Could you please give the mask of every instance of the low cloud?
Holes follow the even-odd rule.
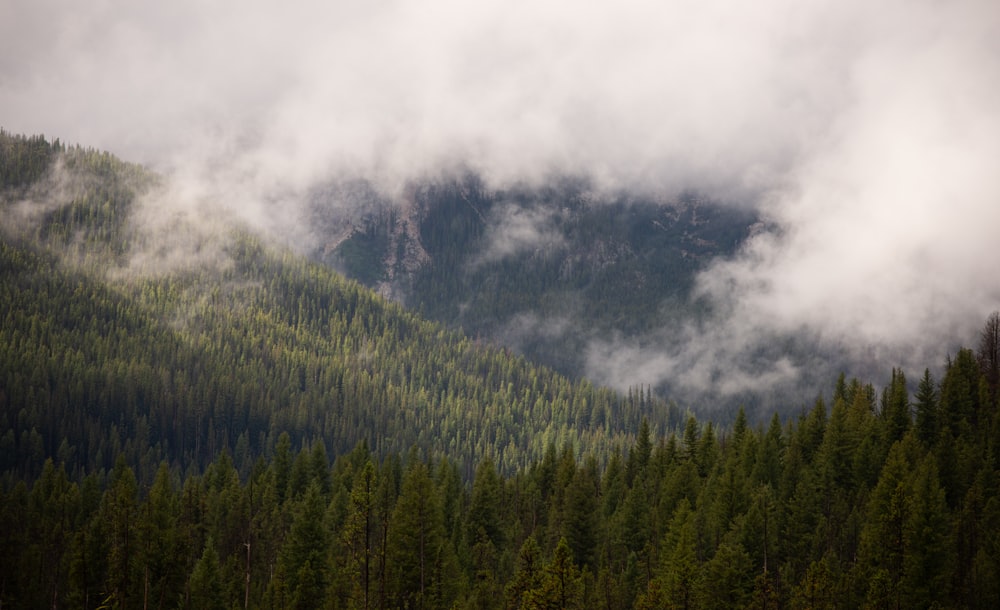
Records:
[[[482,254],[473,261],[474,266],[499,261],[505,258],[525,254],[540,254],[549,253],[565,245],[565,240],[556,223],[559,210],[545,206],[526,207],[515,203],[500,203],[492,207],[486,220],[484,240],[485,244]]]
[[[739,255],[713,263],[699,276],[698,293],[715,316],[696,327],[663,330],[663,344],[608,338],[592,344],[590,358],[595,376],[622,364],[616,379],[737,393],[742,389],[802,376],[810,362],[770,357],[770,346],[800,332],[817,340],[822,350],[922,367],[943,360],[952,339],[972,341],[983,318],[1000,304],[1000,280],[992,264],[1000,218],[1000,10],[992,0],[862,2],[767,0],[743,6],[722,0],[602,4],[437,0],[426,2],[262,2],[81,3],[68,0],[15,0],[0,5],[0,120],[8,131],[45,134],[114,152],[162,171],[174,185],[159,205],[193,206],[193,213],[235,217],[291,242],[308,233],[305,205],[317,183],[361,177],[392,198],[408,183],[463,167],[481,173],[489,186],[538,183],[556,174],[586,175],[600,186],[672,193],[691,188],[718,200],[753,206],[773,229],[754,236]],[[536,211],[505,208],[509,221],[493,234],[493,257],[507,256],[546,238],[550,217]]]

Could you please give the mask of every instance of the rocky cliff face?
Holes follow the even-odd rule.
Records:
[[[696,274],[713,257],[733,254],[758,220],[746,211],[720,205],[692,194],[670,199],[595,193],[584,182],[568,180],[542,188],[488,190],[474,176],[457,180],[411,185],[395,201],[381,197],[367,185],[342,186],[319,193],[315,201],[317,247],[315,257],[425,315],[463,329],[471,335],[504,344],[570,374],[580,374],[585,343],[598,335],[638,335],[688,315],[688,296]]]

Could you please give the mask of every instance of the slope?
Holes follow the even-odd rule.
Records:
[[[17,205],[46,210],[32,222],[6,223],[0,259],[3,274],[0,391],[3,433],[0,439],[0,468],[22,478],[37,475],[45,456],[58,456],[76,473],[110,467],[118,453],[140,466],[142,480],[148,481],[160,460],[197,471],[228,447],[244,470],[272,448],[281,432],[288,432],[296,445],[321,439],[330,454],[341,454],[363,441],[380,453],[418,451],[433,457],[448,456],[468,469],[483,456],[491,456],[502,470],[511,471],[541,457],[547,445],[569,443],[598,455],[629,440],[644,415],[657,430],[677,424],[679,412],[641,392],[625,398],[582,381],[575,382],[502,350],[484,346],[424,320],[325,267],[270,246],[246,231],[231,230],[220,249],[226,261],[147,276],[122,272],[135,234],[129,223],[131,204],[143,191],[122,187],[115,197],[102,197],[110,184],[156,185],[156,178],[130,166],[93,151],[55,147],[47,158],[39,155],[30,181],[8,183],[4,217]],[[68,198],[25,199],[24,192],[40,185],[59,168],[75,164],[93,179],[93,168],[108,165],[111,178],[73,181],[81,190]],[[31,140],[6,136],[5,148],[41,146]],[[127,181],[115,169],[117,163],[134,176]],[[6,167],[24,156],[5,154]]]
[[[396,203],[381,199],[371,188],[356,184],[316,191],[314,209],[319,245],[316,258],[402,302],[423,315],[514,350],[571,377],[586,375],[589,343],[618,336],[637,341],[657,330],[695,320],[701,313],[690,297],[696,275],[714,257],[732,255],[748,235],[757,219],[750,211],[720,204],[688,192],[670,201],[623,191],[610,193],[596,189],[586,179],[555,178],[543,186],[490,189],[475,174],[412,185]],[[337,204],[348,199],[353,219],[347,219]]]

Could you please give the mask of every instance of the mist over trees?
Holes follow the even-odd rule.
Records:
[[[669,199],[646,194],[601,190],[585,177],[556,177],[541,187],[522,185],[501,189],[488,186],[480,176],[467,171],[454,177],[414,184],[397,203],[379,198],[370,185],[347,184],[317,190],[310,205],[311,237],[316,243],[313,256],[366,285],[392,297],[421,315],[487,341],[504,346],[571,377],[593,376],[623,391],[634,385],[652,385],[661,395],[671,395],[669,379],[628,369],[612,355],[603,358],[597,346],[617,340],[642,345],[679,342],[680,327],[709,318],[708,303],[694,298],[697,276],[714,258],[734,255],[760,221],[752,210],[720,202],[691,191]],[[707,403],[710,388],[702,388]]]
[[[0,253],[5,279],[3,287],[4,411],[10,444],[5,464],[19,466],[21,476],[35,477],[43,464],[36,454],[55,455],[62,445],[70,471],[109,469],[122,451],[133,464],[141,462],[140,479],[148,482],[161,459],[175,466],[204,468],[223,447],[234,451],[242,473],[286,431],[295,445],[321,438],[330,454],[341,454],[365,439],[377,451],[407,452],[414,445],[428,456],[447,455],[462,466],[467,479],[479,457],[489,456],[507,473],[540,458],[547,443],[586,445],[601,454],[629,440],[646,413],[659,431],[675,426],[682,416],[678,408],[653,397],[647,389],[622,396],[583,380],[572,381],[498,348],[491,348],[423,320],[326,269],[236,228],[221,237],[224,261],[179,268],[171,273],[147,274],[131,272],[129,246],[145,238],[129,218],[135,190],[109,191],[115,181],[84,181],[58,204],[6,230]],[[7,165],[16,167],[34,154],[35,140],[11,137]],[[75,151],[86,170],[109,159],[142,178],[143,171],[96,152]],[[36,155],[37,163],[62,171],[50,158]]]
[[[920,380],[894,368],[880,383],[841,375],[816,391],[819,398],[788,416],[755,421],[740,408],[729,425],[700,419],[638,387],[623,394],[564,376],[425,320],[320,266],[241,229],[230,231],[210,263],[153,274],[134,273],[129,260],[148,237],[134,225],[135,200],[157,184],[157,176],[104,153],[0,132],[3,219],[0,252],[0,604],[18,607],[321,608],[997,607],[1000,603],[1000,438],[997,312],[988,317],[974,348],[960,348],[943,363],[928,362]]]

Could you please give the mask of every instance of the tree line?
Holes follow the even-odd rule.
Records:
[[[143,485],[122,453],[111,470],[72,477],[60,461],[48,458],[35,481],[7,481],[0,498],[0,593],[5,604],[30,607],[281,608],[709,608],[996,607],[1000,600],[1000,494],[996,456],[1000,434],[995,381],[996,361],[985,340],[980,350],[962,349],[949,361],[939,383],[926,371],[912,397],[899,370],[883,389],[840,377],[829,404],[822,398],[795,418],[752,427],[741,410],[731,428],[721,429],[691,416],[677,433],[654,434],[644,419],[633,443],[613,450],[605,463],[571,445],[548,444],[541,458],[510,474],[502,474],[493,458],[481,458],[470,482],[449,457],[429,458],[419,451],[376,453],[363,441],[349,451],[331,456],[322,442],[293,444],[287,432],[243,474],[226,449],[202,470],[184,473],[162,461],[150,483]],[[998,327],[995,314],[986,329]]]
[[[556,373],[428,322],[322,267],[237,229],[221,247],[228,263],[149,277],[113,273],[130,254],[132,205],[157,178],[103,153],[0,133],[4,215],[25,200],[40,204],[24,226],[3,222],[0,260],[0,606],[253,608],[852,607],[995,607],[1000,604],[1000,504],[997,475],[1000,315],[989,317],[977,349],[962,349],[946,362],[940,381],[927,372],[914,384],[896,369],[883,389],[841,376],[830,395],[795,417],[752,426],[741,410],[730,427],[700,421],[642,388],[621,395]]]

